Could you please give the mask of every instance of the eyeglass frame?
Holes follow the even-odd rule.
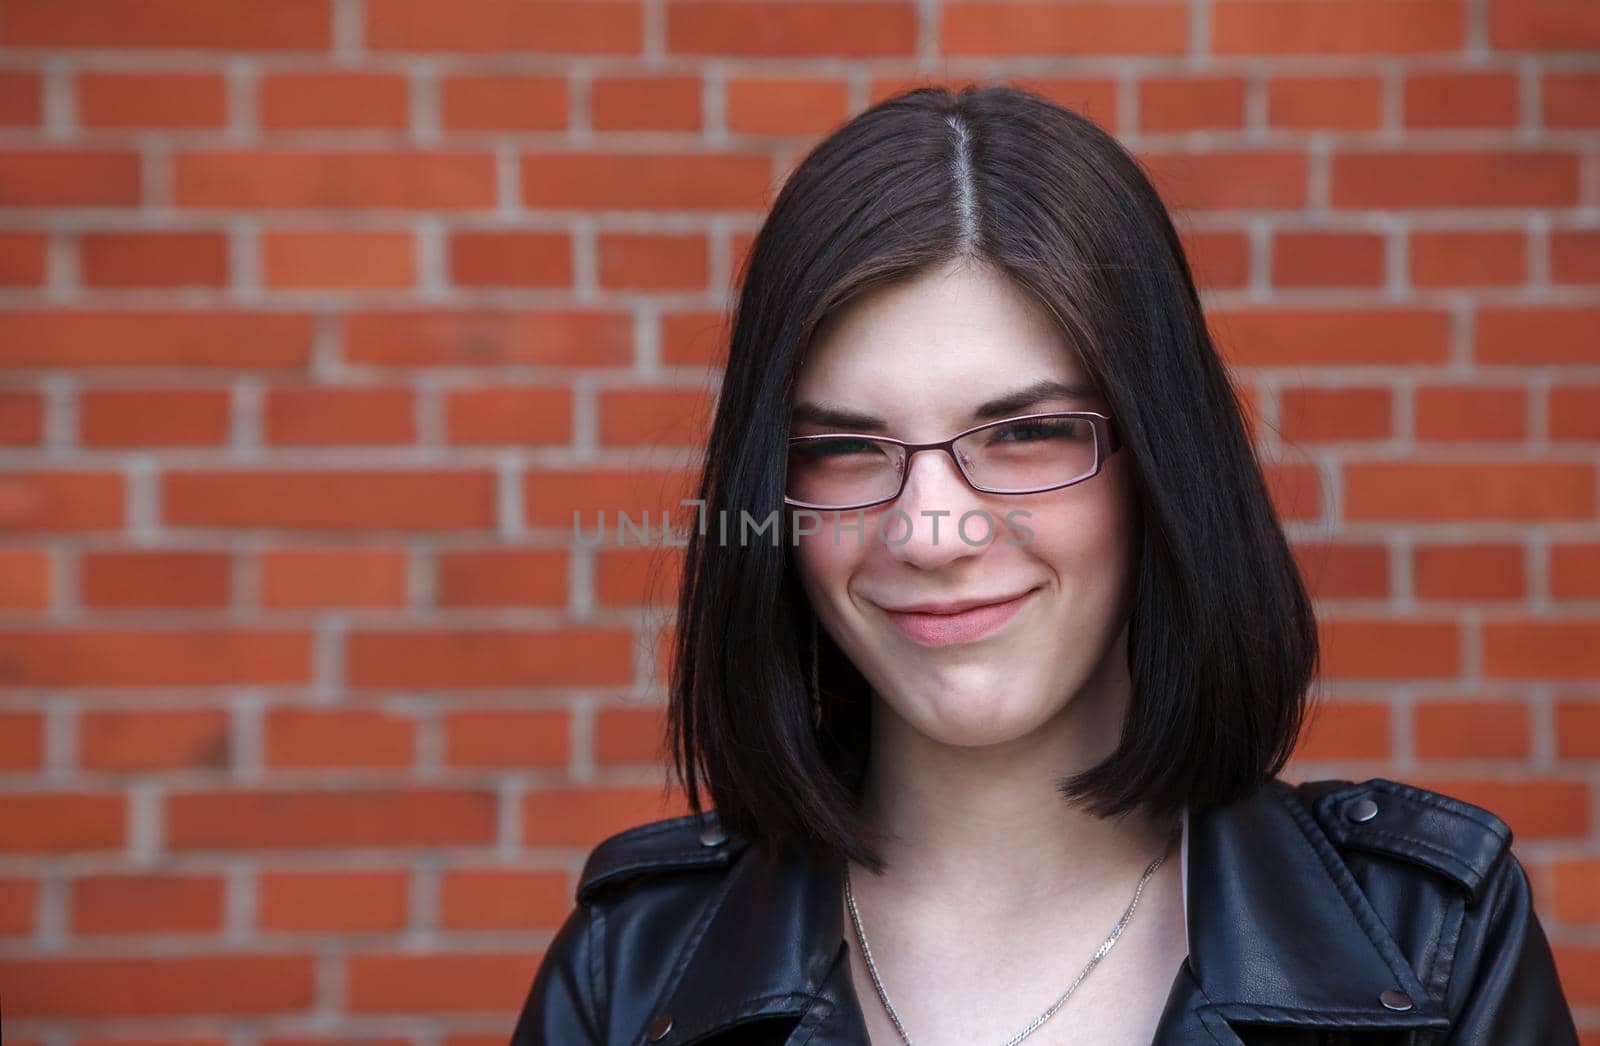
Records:
[[[1122,448],[1122,444],[1112,417],[1098,412],[1041,412],[996,420],[971,427],[945,440],[925,443],[913,443],[885,436],[847,432],[789,436],[787,446],[791,449],[798,443],[845,437],[895,444],[904,449],[905,455],[897,489],[892,496],[864,503],[839,506],[801,502],[784,495],[785,505],[822,511],[843,511],[866,508],[895,501],[900,497],[911,472],[913,454],[926,450],[943,450],[956,465],[958,473],[971,489],[980,493],[1020,496],[1062,489],[1091,479],[1100,473],[1105,460]],[[1089,420],[1095,436],[1095,461],[1093,469],[1084,475],[1060,484],[1029,490],[993,490],[981,486],[970,477],[952,447],[955,442],[977,431],[1020,421],[1054,417],[1069,417]]]

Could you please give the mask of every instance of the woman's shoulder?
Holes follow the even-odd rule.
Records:
[[[642,881],[663,876],[682,877],[685,873],[710,872],[728,868],[749,843],[741,837],[725,832],[713,809],[705,812],[655,820],[614,833],[597,843],[587,856],[576,887],[576,901],[589,905],[608,892],[622,892]],[[689,880],[707,879],[689,873]]]

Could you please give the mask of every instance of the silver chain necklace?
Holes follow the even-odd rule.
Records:
[[[1180,822],[1168,837],[1167,844],[1145,871],[1126,910],[1099,949],[1062,995],[1020,1033],[1007,1041],[1003,1046],[1013,1046],[1030,1035],[1054,1015],[1079,984],[1098,964],[1110,950],[1131,918],[1144,887],[1164,859],[1173,841],[1179,837],[1182,826]],[[877,971],[856,906],[851,885],[849,864],[846,860],[845,877],[846,898],[854,929],[876,991],[890,1019],[906,1046],[912,1046],[912,1041],[890,1001]]]

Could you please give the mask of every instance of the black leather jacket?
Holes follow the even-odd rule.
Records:
[[[1189,955],[1172,983],[1152,1046],[1332,1046],[1578,1046],[1576,1030],[1508,828],[1496,815],[1451,796],[1380,778],[1358,783],[1334,779],[1293,785],[1276,778],[1244,801],[1191,814],[1188,870]],[[592,850],[581,876],[576,905],[544,955],[512,1038],[513,1046],[605,1044],[869,1046],[839,921],[842,878],[798,857],[726,837],[712,813],[658,821],[614,835]]]

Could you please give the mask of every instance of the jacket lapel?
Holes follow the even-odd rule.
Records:
[[[1243,1046],[1235,1025],[1272,1025],[1289,1028],[1393,1030],[1448,1028],[1448,1016],[1428,996],[1402,953],[1316,821],[1289,794],[1293,786],[1274,778],[1246,800],[1190,815],[1188,878],[1189,956],[1174,979],[1152,1046],[1187,1046],[1197,1041]],[[672,1015],[673,1027],[663,1045],[696,1041],[746,1021],[779,1017],[800,1021],[790,1041],[816,1046],[864,1046],[868,1042],[840,922],[843,869],[822,869],[792,850],[752,846],[733,864],[674,971],[677,975],[655,1013]],[[1392,988],[1414,1000],[1410,1010],[1390,1010],[1379,997]]]
[[[1275,778],[1246,800],[1191,816],[1189,847],[1189,960],[1175,981],[1153,1046],[1175,1046],[1197,1040],[1191,1033],[1199,1024],[1225,1046],[1241,1042],[1229,1025],[1271,1025],[1326,1029],[1369,1030],[1449,1027],[1448,1016],[1428,996],[1405,957],[1321,829],[1290,794],[1294,787]],[[1379,997],[1387,988],[1402,992],[1414,1002],[1410,1010],[1390,1010]]]

